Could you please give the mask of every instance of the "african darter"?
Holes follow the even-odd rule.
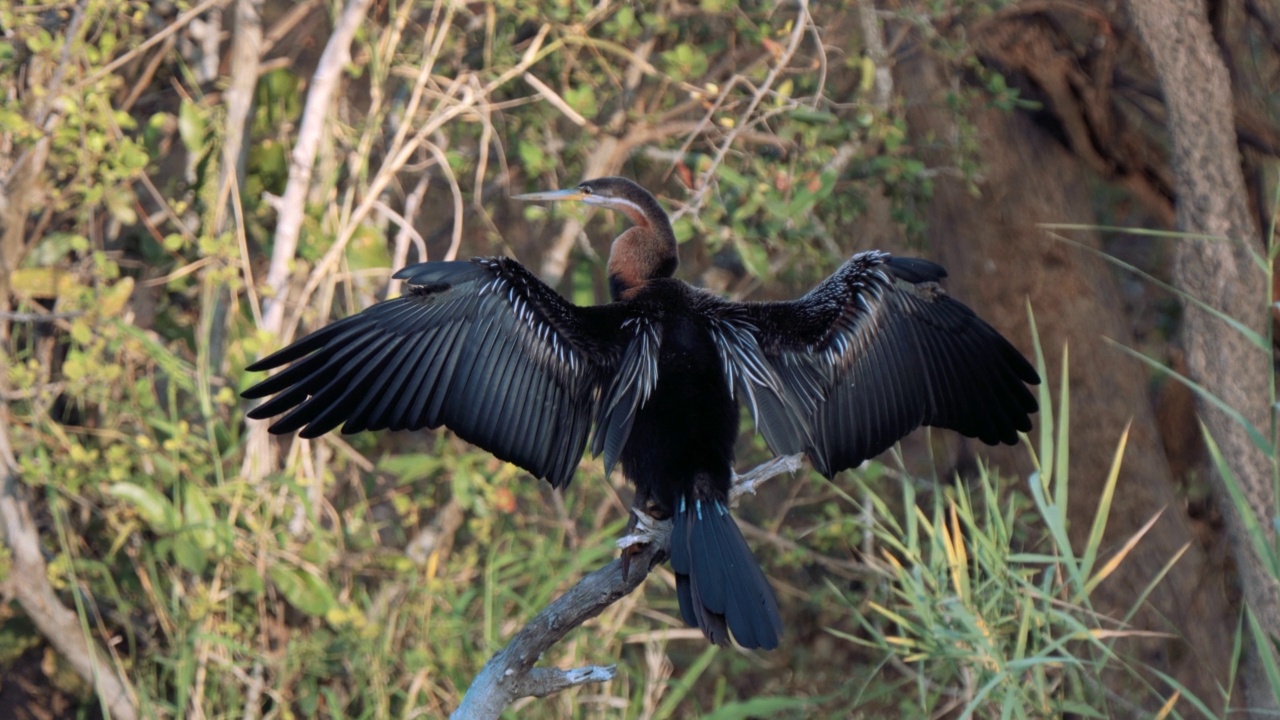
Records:
[[[573,189],[517,196],[530,201],[574,200],[622,212],[633,224],[613,241],[607,271],[613,303],[586,307],[572,305],[514,260],[501,257],[411,265],[393,275],[409,284],[406,294],[329,325],[248,367],[252,372],[290,366],[244,392],[246,399],[276,395],[248,413],[259,420],[287,412],[269,430],[314,438],[344,423],[343,432],[447,427],[462,438],[560,488],[568,486],[590,437],[592,455],[603,454],[606,474],[619,462],[636,490],[635,509],[673,520],[670,554],[683,619],[714,642],[770,649],[777,646],[781,623],[775,596],[728,510],[740,402],[748,408],[770,448],[780,455],[804,452],[827,478],[876,455],[922,424],[948,428],[990,444],[1015,443],[1038,406],[1026,385],[1040,382],[1035,370],[1004,337],[939,286],[946,272],[933,262],[872,251],[858,253],[809,293],[795,301],[736,303],[672,278],[678,265],[676,239],[667,215],[651,194],[627,178],[603,178],[585,181]]]

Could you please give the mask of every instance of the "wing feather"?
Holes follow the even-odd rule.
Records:
[[[270,398],[248,414],[258,420],[284,414],[270,428],[273,433],[297,432],[312,438],[343,424],[343,431],[448,427],[458,435],[558,486],[567,484],[580,459],[606,386],[626,410],[610,418],[628,424],[640,393],[618,381],[620,358],[628,352],[637,356],[633,339],[652,323],[638,321],[625,305],[574,307],[513,260],[490,258],[464,262],[423,263],[400,270],[395,276],[408,281],[408,294],[331,324],[249,367],[255,371],[285,368],[245,391],[245,398]],[[629,383],[646,380],[633,366],[624,370]],[[654,362],[642,357],[631,365]]]
[[[739,398],[746,404],[765,395],[779,400],[769,412],[752,407],[758,426],[775,452],[790,453],[788,438],[800,437],[816,468],[828,476],[879,454],[921,424],[949,428],[991,444],[1017,442],[1017,432],[1029,430],[1037,404],[1027,385],[1039,384],[1038,374],[1015,347],[968,308],[946,295],[938,284],[946,272],[929,261],[871,252],[858,254],[802,299],[771,303],[710,303],[717,322],[727,327],[716,336]],[[765,371],[748,372],[763,364]]]

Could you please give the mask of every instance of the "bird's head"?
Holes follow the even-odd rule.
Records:
[[[672,277],[678,264],[677,243],[668,216],[652,194],[631,180],[618,177],[606,177],[588,180],[568,189],[517,195],[514,199],[539,202],[572,200],[624,213],[634,224],[613,241],[607,268],[612,296],[615,300],[630,297],[652,279]]]
[[[605,177],[583,181],[573,188],[524,194],[513,196],[516,200],[536,202],[578,201],[585,204],[623,212],[636,226],[655,227],[666,223],[666,214],[653,196],[645,189],[629,179],[618,177]]]

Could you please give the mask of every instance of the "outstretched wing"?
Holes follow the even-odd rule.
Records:
[[[1017,431],[1027,431],[1038,404],[1026,384],[1039,384],[1039,376],[1020,352],[969,308],[946,295],[938,283],[947,273],[939,266],[926,260],[893,257],[882,252],[863,252],[850,259],[838,271],[802,298],[789,302],[728,304],[717,314],[724,330],[718,337],[726,363],[736,365],[737,393],[766,399],[772,410],[757,412],[757,424],[776,453],[808,452],[816,468],[828,477],[880,453],[921,424],[948,428],[991,444],[1017,442]]]
[[[248,367],[252,372],[290,366],[243,392],[246,398],[274,397],[251,411],[249,417],[263,419],[286,413],[269,428],[277,435],[299,430],[302,437],[316,437],[342,424],[344,434],[365,430],[434,428],[444,425],[464,439],[561,487],[567,485],[581,457],[604,384],[610,384],[612,406],[629,408],[628,401],[646,392],[640,384],[613,382],[643,322],[622,326],[628,317],[624,306],[577,307],[567,302],[518,263],[504,258],[486,258],[465,262],[430,262],[403,268],[394,277],[408,281],[408,293],[327,326]]]

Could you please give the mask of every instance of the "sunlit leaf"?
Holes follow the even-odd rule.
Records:
[[[120,482],[112,485],[107,490],[108,494],[131,505],[157,534],[168,534],[176,529],[178,522],[178,515],[170,500],[154,488],[146,487],[129,482]]]
[[[312,616],[322,617],[337,603],[334,594],[324,580],[304,569],[278,564],[268,568],[268,576],[292,606]]]

